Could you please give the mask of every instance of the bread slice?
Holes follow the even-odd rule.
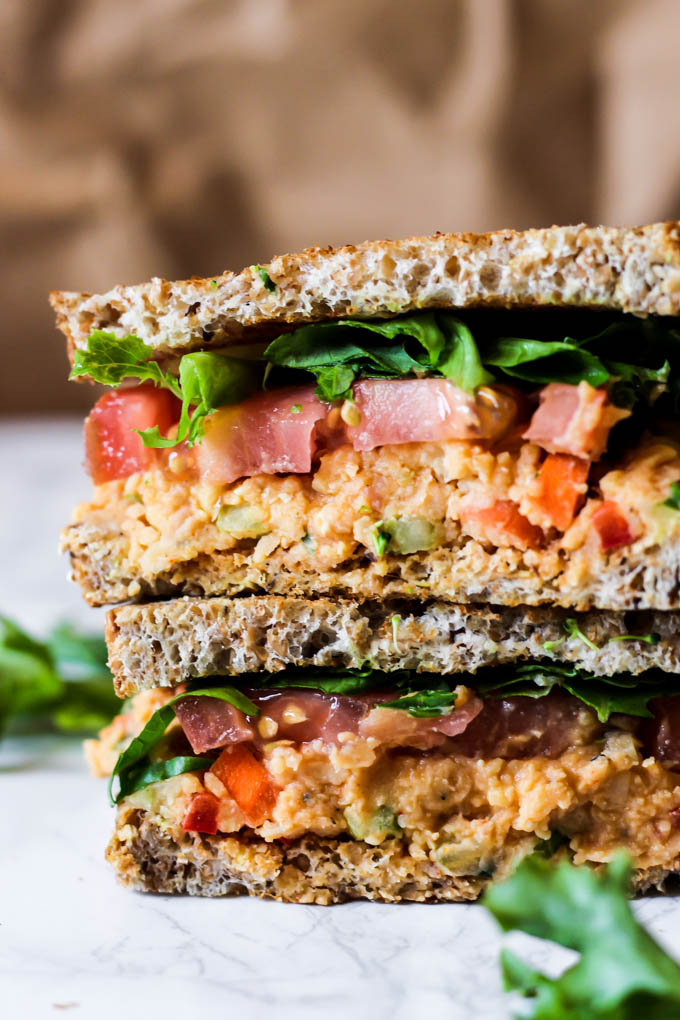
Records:
[[[118,286],[103,295],[54,291],[50,298],[59,326],[68,339],[69,352],[84,345],[92,329],[110,330],[119,335],[134,333],[161,354],[178,354],[197,349],[265,339],[301,324],[345,317],[385,317],[427,308],[559,306],[577,308],[600,308],[643,315],[680,315],[680,222],[667,222],[636,228],[594,227],[583,225],[481,234],[442,234],[399,241],[376,241],[334,249],[317,247],[295,254],[275,257],[266,267],[249,267],[239,273],[227,272],[213,279],[191,279],[172,283],[158,278],[136,286]]]
[[[450,875],[425,855],[412,856],[403,840],[390,838],[377,847],[361,841],[308,836],[291,841],[268,843],[259,838],[246,836],[213,836],[158,825],[143,811],[123,805],[119,810],[115,831],[105,854],[122,884],[138,891],[213,897],[243,894],[288,902],[325,905],[360,899],[389,902],[463,902],[477,899],[492,880],[504,878],[521,857],[535,849],[536,837],[521,833],[494,874]],[[680,870],[680,859],[671,867],[651,866],[635,870],[632,889],[637,894],[653,887],[663,892],[666,880]]]
[[[372,557],[359,549],[339,566],[321,569],[311,557],[291,563],[285,550],[278,549],[256,562],[253,556],[254,542],[244,541],[232,550],[190,555],[168,567],[143,568],[131,560],[129,539],[113,516],[97,511],[68,526],[62,534],[62,549],[70,555],[72,579],[79,584],[88,603],[97,606],[161,597],[165,598],[183,595],[232,596],[255,593],[366,599],[409,598],[419,602],[433,599],[511,605],[553,605],[580,610],[598,608],[625,611],[637,609],[680,610],[680,547],[677,542],[654,543],[653,536],[638,549],[626,546],[611,551],[550,558],[544,566],[542,557],[509,547],[495,548],[462,535],[451,545],[413,554]]]
[[[481,667],[548,657],[604,676],[622,672],[637,674],[652,668],[680,673],[680,613],[642,612],[623,613],[594,611],[576,616],[583,637],[567,637],[563,625],[570,612],[552,608],[465,606],[438,601],[426,603],[393,601],[370,602],[266,596],[240,598],[182,599],[116,608],[108,614],[105,632],[116,691],[122,698],[153,687],[172,687],[188,679],[206,676],[279,671],[286,667],[360,668],[369,664],[379,670],[407,669],[445,674],[477,670]],[[623,635],[644,635],[657,634],[657,644],[631,640],[612,640]]]

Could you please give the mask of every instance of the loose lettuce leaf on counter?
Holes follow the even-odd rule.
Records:
[[[563,861],[556,865],[536,854],[525,859],[509,879],[488,889],[482,902],[506,932],[516,929],[536,937],[552,941],[579,953],[581,958],[556,979],[543,974],[505,948],[501,960],[505,990],[520,993],[531,1002],[527,1009],[515,1014],[533,1020],[655,1020],[669,1020],[680,1015],[680,968],[637,922],[628,901],[631,867],[625,855],[616,856],[610,865],[598,872]]]
[[[108,723],[120,705],[112,689],[111,677],[106,664],[107,654],[103,638],[82,634],[70,625],[62,624],[53,631],[44,642],[37,640],[8,618],[0,616],[0,734],[11,721],[16,728],[35,730],[56,729],[75,732],[95,731]]]

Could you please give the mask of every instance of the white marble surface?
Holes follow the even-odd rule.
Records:
[[[497,960],[501,940],[493,923],[480,906],[379,905],[358,903],[329,908],[285,905],[242,899],[208,901],[132,894],[117,886],[102,856],[112,822],[103,784],[88,778],[77,742],[62,737],[7,740],[0,747],[0,1017],[4,1020],[38,1020],[64,1015],[80,1020],[161,1016],[166,1020],[200,1015],[307,1020],[344,1018],[456,1020],[501,1020],[508,1015],[500,988]],[[56,556],[57,533],[77,495],[88,490],[80,468],[79,422],[23,422],[0,425],[5,486],[0,497],[0,609],[39,633],[64,616],[97,628],[102,616],[82,606],[76,589],[65,581],[65,565]],[[635,905],[656,936],[680,957],[680,900],[651,897]],[[555,969],[565,962],[566,954],[526,938],[518,944],[535,965]]]

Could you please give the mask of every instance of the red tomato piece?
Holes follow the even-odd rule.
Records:
[[[180,403],[169,391],[156,388],[153,384],[144,384],[136,387],[108,392],[99,399],[85,421],[84,432],[87,471],[95,484],[126,477],[138,471],[144,471],[154,463],[154,450],[146,447],[134,429],[143,430],[157,426],[161,434],[165,435],[172,425],[179,420]]]
[[[465,531],[480,541],[488,541],[499,547],[510,546],[523,549],[539,546],[544,536],[541,528],[533,525],[527,518],[522,515],[515,503],[509,500],[499,500],[490,507],[467,507],[461,510],[460,519]]]
[[[245,744],[238,744],[225,749],[210,769],[220,780],[241,809],[252,826],[259,826],[271,813],[277,800],[278,790],[265,767]]]
[[[615,548],[631,543],[635,537],[631,530],[628,522],[615,501],[605,501],[593,514],[592,521],[598,533],[602,549],[607,550]]]
[[[588,461],[565,454],[550,454],[542,464],[539,475],[541,490],[536,502],[549,518],[554,527],[564,532],[571,524],[579,507],[585,498],[586,484],[590,465]]]
[[[208,792],[193,794],[190,804],[183,821],[183,828],[188,831],[195,831],[214,835],[217,831],[217,816],[219,803],[216,797]]]

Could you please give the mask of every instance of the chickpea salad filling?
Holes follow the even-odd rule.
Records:
[[[126,808],[143,811],[163,829],[216,835],[250,832],[268,842],[294,839],[309,833],[379,844],[389,838],[408,841],[411,855],[426,855],[451,874],[474,874],[495,869],[498,855],[531,836],[536,843],[559,834],[579,860],[603,861],[624,844],[646,867],[666,865],[680,850],[680,699],[667,675],[656,670],[638,677],[597,678],[573,668],[535,663],[511,669],[492,668],[450,684],[440,676],[309,670],[239,678],[238,689],[217,678],[138,694],[87,749],[94,772],[111,776],[111,799]]]
[[[94,499],[77,507],[63,544],[75,559],[88,559],[81,547],[84,527],[100,548],[90,572],[130,579],[129,591],[90,593],[99,604],[135,596],[148,578],[152,593],[172,575],[226,554],[276,575],[322,576],[360,564],[460,550],[483,557],[498,550],[504,559],[497,569],[511,577],[524,566],[545,580],[570,572],[577,585],[595,577],[611,555],[641,555],[674,543],[680,534],[680,434],[672,421],[680,389],[673,358],[680,344],[673,320],[589,313],[453,312],[422,312],[387,320],[348,320],[304,326],[257,347],[188,353],[165,367],[139,338],[94,331],[85,349],[75,351],[72,377],[86,376],[115,388],[98,400],[85,425],[86,461],[95,486]],[[419,584],[412,583],[406,593],[420,598]]]

